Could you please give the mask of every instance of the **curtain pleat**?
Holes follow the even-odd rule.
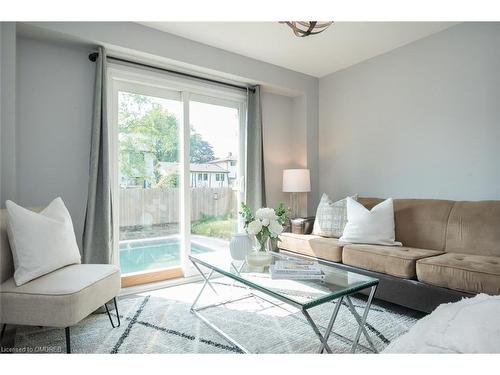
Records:
[[[263,128],[260,90],[260,86],[256,86],[254,92],[248,90],[247,109],[246,144],[246,174],[245,178],[246,186],[246,204],[253,210],[266,206],[264,159],[263,136]]]

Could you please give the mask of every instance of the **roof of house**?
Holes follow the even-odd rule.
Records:
[[[195,163],[190,163],[190,171],[193,172],[221,173],[229,173],[229,171],[217,165],[205,163],[201,164]],[[159,162],[159,169],[162,174],[168,174],[179,170],[179,163],[171,162]]]
[[[237,161],[237,157],[233,156],[232,153],[229,153],[226,157],[215,159],[211,161],[207,162],[210,163],[216,163],[228,161]]]

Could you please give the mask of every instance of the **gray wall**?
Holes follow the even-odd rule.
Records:
[[[271,207],[276,207],[278,203],[282,203],[289,204],[289,193],[282,193],[282,173],[283,169],[295,168],[302,168],[306,165],[305,144],[306,138],[299,133],[304,129],[295,120],[294,114],[297,110],[296,98],[292,98],[265,92],[262,95],[262,108],[265,164],[266,193],[267,205]],[[305,202],[302,202],[301,209],[304,216],[306,213],[306,207]]]
[[[12,199],[25,206],[43,206],[59,195],[63,198],[73,218],[77,237],[80,242],[83,227],[88,183],[88,159],[90,147],[90,127],[92,112],[94,65],[87,60],[88,48],[80,48],[70,45],[17,36],[17,125],[15,141],[16,149],[17,197]],[[289,198],[281,192],[282,168],[300,167],[307,164],[305,137],[301,136],[300,142],[293,142],[294,134],[305,133],[304,122],[296,122],[293,115],[297,110],[305,116],[302,105],[303,95],[296,98],[263,92],[262,101],[265,135],[267,192],[270,204],[274,205]]]
[[[17,197],[18,203],[24,206],[43,206],[58,196],[62,197],[72,215],[77,239],[81,240],[87,195],[89,153],[90,147],[90,127],[92,112],[94,65],[87,59],[88,51],[19,37],[17,43],[17,131],[16,135]]]
[[[320,191],[329,193],[336,197],[357,193],[363,196],[391,197],[438,198],[461,200],[500,199],[500,23],[469,23],[462,24],[320,79],[319,180]]]
[[[318,84],[319,80],[315,77],[300,73],[271,64],[217,48],[131,22],[36,22],[23,25],[30,28],[35,28],[34,33],[38,34],[53,33],[91,43],[104,45],[116,54],[130,55],[135,58],[165,65],[171,64],[175,69],[183,68],[249,83],[262,84],[265,88],[286,96],[298,97],[302,101],[299,126],[303,129],[301,133],[305,134],[303,145],[305,149],[296,151],[305,156],[304,164],[311,169],[312,179],[312,191],[309,195],[308,206],[309,212],[313,212],[319,200],[318,179],[314,177],[318,176]]]

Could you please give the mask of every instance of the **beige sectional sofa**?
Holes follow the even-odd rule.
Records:
[[[343,268],[355,270],[383,279],[378,294],[384,299],[424,311],[430,311],[439,303],[456,300],[461,297],[479,293],[500,294],[500,201],[463,202],[444,200],[406,199],[394,199],[396,240],[402,242],[403,247],[381,246],[343,243],[335,238],[325,238],[311,234],[305,235],[286,233],[281,234],[280,249],[314,257],[324,261],[334,262]],[[375,198],[359,198],[360,202],[369,209],[383,200]]]

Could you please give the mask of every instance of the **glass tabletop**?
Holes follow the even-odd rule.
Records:
[[[341,269],[332,265],[318,264],[325,275],[324,280],[307,280],[273,279],[268,268],[261,272],[253,271],[251,267],[245,264],[239,273],[237,270],[238,262],[231,259],[228,254],[223,256],[215,256],[209,253],[189,255],[192,262],[205,267],[282,301],[300,308],[310,308],[343,296],[352,294],[378,284],[378,279]],[[273,258],[273,264],[278,260],[304,261],[303,257],[272,252]]]

